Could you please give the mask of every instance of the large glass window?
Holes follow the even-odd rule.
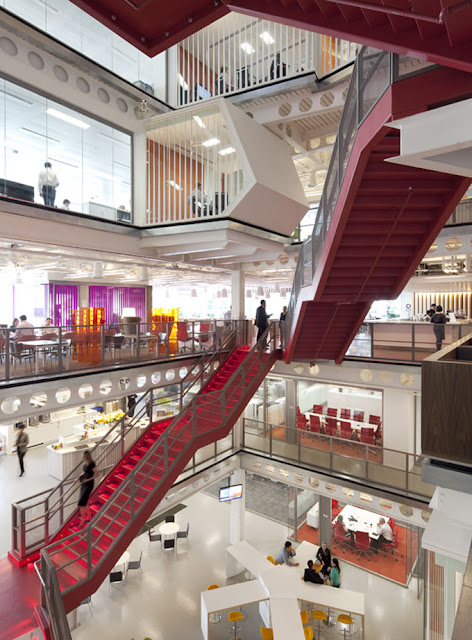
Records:
[[[363,412],[363,421],[368,422],[370,414],[382,418],[382,392],[377,390],[365,388],[352,387],[323,383],[304,381],[299,381],[297,385],[297,404],[300,408],[301,413],[307,413],[312,412],[314,404],[321,405],[323,410],[322,413],[326,415],[328,408],[337,410],[337,418],[341,417],[341,409],[348,410],[353,418],[354,416],[354,411]]]
[[[70,47],[74,49],[133,84],[162,100],[166,99],[166,51],[151,59],[68,0],[0,0],[1,6]]]
[[[0,138],[3,143],[3,151],[0,158],[0,193],[9,197],[84,213],[112,220],[131,221],[131,136],[5,80],[0,80]],[[45,182],[55,190],[46,201],[44,189]]]

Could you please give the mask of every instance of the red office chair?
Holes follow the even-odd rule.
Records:
[[[389,518],[388,523],[392,530],[393,531],[394,531],[395,523],[395,519],[393,518]]]
[[[331,417],[337,417],[338,411],[336,408],[332,408],[328,407],[327,410],[327,415]]]
[[[180,353],[186,350],[192,351],[194,347],[194,341],[192,337],[188,333],[187,322],[177,322],[177,339]]]
[[[334,546],[337,546],[337,542],[341,544],[342,552],[344,552],[346,547],[352,547],[353,541],[353,537],[347,536],[341,523],[336,522],[334,526]]]
[[[327,416],[325,423],[325,430],[327,435],[333,436],[337,436],[337,422],[336,418],[328,417]]]
[[[314,404],[313,407],[313,413],[322,415],[323,413],[323,409],[322,405],[318,404]]]
[[[207,322],[200,322],[198,339],[196,338],[202,347],[207,345],[209,346],[212,338],[211,323]]]
[[[296,412],[297,416],[302,415],[302,413],[299,406],[296,407]]]
[[[364,422],[364,411],[358,410],[354,410],[353,413],[353,420],[359,422]]]
[[[370,551],[370,538],[368,532],[357,531],[355,534],[355,545],[357,550],[359,550],[359,554],[357,558],[359,560],[362,555],[365,555],[370,562],[371,549]]]
[[[310,432],[319,433],[321,432],[321,423],[320,416],[311,414],[309,416],[309,430]]]
[[[351,440],[353,436],[353,431],[351,426],[349,422],[340,421],[340,437],[349,440]]]
[[[395,557],[395,561],[399,561],[397,556],[403,557],[403,555],[398,551],[399,545],[398,539],[396,534],[394,531],[393,539],[391,542],[381,541],[381,550],[388,551]],[[384,553],[384,557],[386,557],[386,553]]]
[[[380,416],[370,414],[369,419],[369,424],[380,426],[381,424],[381,420]]]
[[[371,428],[365,427],[361,427],[360,436],[360,442],[366,444],[374,444],[374,430]]]
[[[381,427],[382,426],[378,425],[374,432],[374,439],[376,444],[381,444],[382,442],[382,432]]]
[[[297,428],[305,430],[307,429],[307,422],[305,417],[303,414],[299,416],[297,416]]]
[[[351,418],[351,409],[341,408],[340,413],[340,418],[346,420],[350,420]]]

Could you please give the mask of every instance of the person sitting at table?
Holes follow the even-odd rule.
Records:
[[[26,339],[26,336],[34,336],[34,325],[27,321],[27,315],[20,315],[20,321],[17,327],[15,332],[14,339],[17,340],[21,338]]]
[[[353,537],[353,533],[346,525],[344,521],[343,516],[342,514],[339,514],[336,520],[336,529],[340,534],[341,532],[341,527],[344,534],[344,537]]]
[[[340,588],[340,571],[339,562],[337,558],[333,558],[332,560],[330,572],[330,585],[336,588]]]
[[[296,551],[293,549],[290,541],[286,541],[284,546],[277,556],[276,560],[276,564],[286,564],[290,566],[299,566],[299,563],[295,562],[292,562],[292,558],[296,555]]]
[[[309,559],[307,563],[307,568],[305,568],[304,573],[303,580],[306,582],[311,582],[317,584],[323,584],[324,582],[319,574],[313,567],[313,560]]]
[[[9,326],[9,330],[11,334],[15,334],[16,331],[19,323],[19,319],[18,318],[14,318],[10,327]]]
[[[317,552],[316,557],[317,559],[322,565],[321,573],[326,577],[328,577],[331,565],[331,553],[325,541],[323,541]]]
[[[49,317],[47,317],[41,330],[41,334],[42,336],[54,333],[56,335],[56,331],[52,328],[52,319]]]
[[[374,541],[374,545],[376,548],[376,552],[377,554],[379,549],[382,542],[386,542],[389,543],[393,541],[393,533],[392,529],[388,523],[387,523],[383,517],[381,517],[378,522],[377,527],[377,534],[379,535],[378,539]]]

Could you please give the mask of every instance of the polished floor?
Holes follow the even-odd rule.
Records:
[[[228,583],[225,576],[225,549],[230,543],[230,505],[220,503],[214,497],[201,493],[185,501],[186,507],[177,514],[177,521],[183,529],[190,523],[189,541],[179,540],[177,550],[162,551],[159,542],[150,545],[145,534],[136,538],[129,548],[131,559],[137,559],[142,550],[143,575],[141,580],[138,572],[130,572],[124,584],[112,585],[111,594],[108,582],[104,583],[92,598],[92,609],[83,604],[78,611],[78,627],[72,632],[73,640],[88,640],[94,636],[104,640],[167,640],[178,638],[189,640],[201,640],[200,621],[200,592],[213,582],[222,586]],[[404,588],[348,564],[342,563],[342,587],[366,593],[366,639],[399,640],[418,640],[423,637],[423,598],[417,599],[417,579],[412,580],[409,588]],[[3,557],[10,547],[10,502],[54,485],[54,480],[47,475],[45,448],[29,450],[26,460],[27,474],[19,479],[16,456],[0,456],[0,473],[2,497],[2,521],[9,525],[1,528],[0,543]],[[291,531],[286,526],[250,512],[246,512],[246,539],[264,554],[276,554]],[[258,640],[261,621],[256,605],[245,609],[246,620],[239,635],[242,640]],[[229,639],[227,612],[222,612],[223,617],[220,623],[211,626],[211,640],[225,640]],[[339,638],[337,626],[321,634],[321,638]],[[235,579],[245,580],[242,575]],[[28,633],[25,640],[32,636]]]

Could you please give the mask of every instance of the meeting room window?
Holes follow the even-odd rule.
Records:
[[[329,407],[332,411],[329,415],[335,415],[339,419],[357,419],[357,422],[369,422],[371,416],[375,416],[382,420],[382,391],[373,389],[306,381],[297,381],[297,404],[301,413],[309,414],[313,412],[314,404],[322,407],[322,414],[327,415]]]
[[[0,79],[0,138],[3,148],[0,157],[0,194],[12,198],[116,221],[131,222],[131,136],[125,133],[8,81]]]

